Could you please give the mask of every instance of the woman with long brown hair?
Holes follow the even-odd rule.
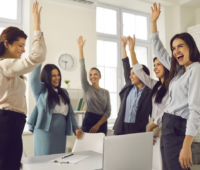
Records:
[[[0,170],[20,170],[20,162],[22,154],[22,138],[21,138],[26,120],[27,107],[25,94],[26,88],[25,83],[25,79],[23,75],[30,72],[44,61],[46,56],[46,48],[43,36],[41,32],[40,25],[40,13],[42,8],[38,9],[38,3],[37,1],[33,4],[32,11],[32,15],[34,35],[31,54],[25,58],[21,58],[21,56],[25,51],[25,43],[27,36],[23,31],[15,27],[9,27],[4,30],[0,36],[0,137]]]
[[[166,103],[162,120],[161,150],[164,170],[173,170],[190,169],[190,167],[193,163],[192,158],[191,147],[193,138],[197,133],[197,131],[200,126],[200,102],[199,98],[200,94],[199,88],[200,80],[200,54],[195,42],[191,35],[187,33],[176,34],[171,40],[170,44],[172,53],[172,58],[167,52],[159,38],[159,35],[157,31],[157,20],[160,14],[160,3],[158,8],[156,2],[152,10],[151,22],[152,28],[152,40],[155,54],[164,66],[169,70],[169,77],[166,82],[166,87],[169,92],[169,98]]]

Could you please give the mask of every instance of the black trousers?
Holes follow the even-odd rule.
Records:
[[[138,130],[138,128],[136,124],[137,123],[128,123],[124,122],[123,129],[123,133],[121,135],[125,134],[129,134],[138,133],[146,132],[146,129],[145,128],[140,130]]]
[[[15,112],[6,110],[0,110],[0,170],[18,170],[20,169],[20,165],[23,147],[22,144],[22,135],[24,127],[26,120],[26,116],[20,113]]]
[[[88,112],[86,112],[85,115],[85,117],[82,124],[82,128],[83,132],[87,132],[88,133],[93,126],[102,118],[102,115],[98,115],[94,113]],[[103,134],[107,135],[107,121],[102,124],[97,132],[98,133],[105,133]]]
[[[161,152],[162,156],[163,168],[165,170],[182,170],[181,166],[179,162],[179,155],[182,148],[183,143],[185,138],[186,126],[187,120],[182,118],[178,116],[173,115],[166,113],[164,113],[162,121],[162,127],[161,146]],[[190,169],[191,168],[187,169],[190,170]]]

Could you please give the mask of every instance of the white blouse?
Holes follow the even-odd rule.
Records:
[[[165,95],[163,98],[161,103],[156,103],[155,100],[156,96],[155,94],[152,98],[152,117],[154,121],[153,123],[159,126],[160,128],[162,125],[162,117],[164,113],[164,108],[167,101],[169,97],[169,93],[167,91]],[[158,81],[157,81],[153,79],[144,72],[142,68],[143,68],[141,64],[137,63],[139,64],[134,65],[133,68],[134,73],[136,74],[141,81],[151,89],[153,89],[153,88]],[[159,86],[158,90],[160,88]]]
[[[64,104],[62,100],[60,95],[59,94],[60,101],[60,105],[57,104],[54,109],[53,112],[53,114],[64,114],[62,115],[67,116],[69,109],[69,105],[68,104]],[[57,92],[58,94],[58,90],[57,89],[53,89]]]

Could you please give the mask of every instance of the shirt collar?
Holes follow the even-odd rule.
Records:
[[[186,71],[187,70],[188,70],[192,68],[194,66],[198,64],[199,64],[199,62],[195,62],[191,64],[187,67]]]
[[[133,90],[137,92],[137,88],[135,84],[133,87]],[[145,84],[144,87],[139,90],[139,93],[143,91],[145,87]]]

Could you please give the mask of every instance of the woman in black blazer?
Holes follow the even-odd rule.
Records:
[[[134,74],[133,69],[131,69],[129,60],[127,56],[126,50],[127,38],[121,38],[123,55],[123,59],[122,60],[123,64],[125,81],[126,83],[119,94],[121,102],[117,118],[113,128],[115,136],[116,135],[135,133],[146,132],[146,126],[148,123],[149,116],[151,115],[152,109],[151,94],[151,90],[149,87],[145,86],[143,82]],[[134,114],[131,114],[132,118],[133,116],[133,121],[127,122],[127,113],[131,107],[129,107],[129,102],[131,106],[134,105]],[[143,69],[146,74],[150,76],[150,73],[147,67],[143,65]],[[134,89],[136,90],[137,88],[137,95],[135,94],[137,98],[131,98],[136,91],[134,93]],[[133,104],[134,101],[138,101],[134,103]]]

